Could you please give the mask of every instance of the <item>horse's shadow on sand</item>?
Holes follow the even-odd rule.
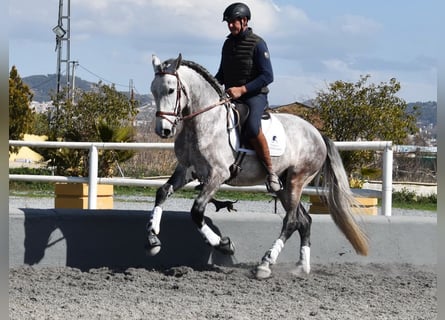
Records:
[[[205,243],[191,219],[189,212],[165,211],[161,224],[161,232],[159,237],[162,243],[162,250],[155,256],[148,256],[145,249],[146,239],[146,231],[145,227],[148,215],[147,211],[54,209],[21,209],[24,213],[24,265],[36,265],[67,266],[85,270],[104,267],[119,269],[131,267],[157,269],[178,266],[188,266],[196,268],[208,266],[212,264],[223,265],[233,265],[232,257],[223,255],[213,249]],[[206,222],[217,234],[221,234],[210,218],[206,218]]]

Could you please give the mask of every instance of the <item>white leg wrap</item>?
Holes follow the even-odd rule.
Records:
[[[211,246],[216,246],[220,244],[220,242],[221,238],[212,230],[207,226],[209,225],[204,224],[199,230],[200,232],[205,238]]]
[[[281,239],[277,239],[270,250],[270,254],[269,255],[271,260],[270,261],[271,264],[275,264],[278,257],[278,256],[283,248],[284,247],[284,243]]]
[[[156,234],[159,234],[160,230],[160,224],[163,211],[161,207],[157,206],[153,208],[152,214],[150,220],[151,225],[150,229]]]
[[[302,246],[300,250],[300,262],[305,272],[309,273],[310,271],[310,247],[308,246]]]

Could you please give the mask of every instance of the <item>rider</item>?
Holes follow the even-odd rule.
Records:
[[[273,81],[273,72],[268,49],[264,40],[253,32],[248,23],[251,17],[250,9],[246,4],[237,2],[228,6],[223,13],[223,21],[227,22],[230,33],[224,43],[219,70],[215,76],[218,81],[225,86],[227,94],[233,99],[245,103],[249,108],[249,114],[243,132],[244,139],[251,144],[267,171],[266,185],[269,192],[277,192],[283,189],[280,179],[273,170],[271,158],[267,142],[261,128],[261,117],[268,104],[267,95],[269,91],[267,85]]]

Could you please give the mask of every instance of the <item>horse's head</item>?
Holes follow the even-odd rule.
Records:
[[[157,109],[156,116],[156,134],[163,138],[168,138],[173,137],[176,133],[176,127],[180,120],[183,107],[187,105],[187,96],[184,88],[179,78],[177,70],[180,66],[182,59],[181,53],[178,58],[168,60],[162,63],[158,57],[153,55],[152,60],[155,76],[151,84],[151,91],[155,100]]]

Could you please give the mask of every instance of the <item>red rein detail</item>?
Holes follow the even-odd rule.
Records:
[[[162,118],[169,122],[173,125],[175,126],[178,118],[176,114],[177,113],[171,112],[167,112],[157,111],[155,115],[158,117]],[[165,116],[176,116],[175,121],[170,120],[168,117]]]

